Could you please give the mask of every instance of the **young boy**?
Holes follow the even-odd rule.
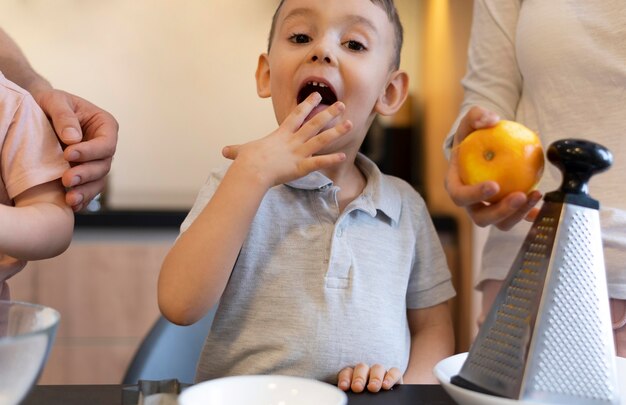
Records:
[[[274,16],[267,53],[260,55],[256,74],[257,90],[260,97],[271,97],[279,128],[267,136],[243,145],[226,147],[222,154],[233,161],[227,170],[212,174],[181,228],[182,232],[163,263],[158,286],[159,307],[166,318],[177,324],[192,324],[219,301],[218,311],[198,364],[196,381],[237,374],[288,374],[320,379],[354,391],[389,389],[398,382],[423,383],[437,382],[431,372],[435,363],[453,353],[453,336],[447,302],[454,294],[443,252],[423,201],[410,185],[399,179],[383,175],[371,161],[357,152],[376,114],[391,115],[398,110],[408,94],[408,76],[398,68],[403,32],[392,0],[282,0]]]
[[[65,194],[60,178],[69,165],[64,161],[61,148],[46,116],[27,92],[8,80],[0,72],[0,268],[0,299],[6,300],[10,298],[6,280],[21,270],[25,265],[27,260],[35,260],[53,257],[63,252],[69,245],[72,236],[74,220],[72,209],[65,203]]]

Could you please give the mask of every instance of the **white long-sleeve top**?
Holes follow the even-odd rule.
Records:
[[[459,116],[447,140],[447,146],[460,120],[472,106],[478,105],[496,112],[503,118],[518,121],[538,132],[546,149],[553,141],[564,138],[581,138],[591,140],[609,148],[614,156],[614,164],[609,170],[591,178],[589,195],[600,201],[604,251],[610,296],[626,299],[626,2],[622,0],[591,1],[587,0],[474,0],[474,13],[468,57],[468,69],[463,81],[465,95]],[[486,244],[478,284],[487,279],[504,279],[530,225],[525,222],[506,232],[491,228]],[[543,193],[557,189],[561,182],[561,172],[548,162],[539,188]]]

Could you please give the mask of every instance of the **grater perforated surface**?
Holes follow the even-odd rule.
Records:
[[[530,359],[528,379],[525,391],[535,397],[548,395],[559,397],[564,395],[593,401],[599,403],[612,403],[616,390],[609,372],[611,368],[607,360],[612,358],[611,346],[604,343],[602,331],[606,326],[599,315],[603,296],[597,293],[605,284],[603,262],[601,246],[598,246],[599,235],[593,233],[597,219],[597,212],[593,210],[573,208],[565,210],[560,232],[566,235],[555,247],[553,276],[546,287],[547,309],[537,321],[537,335],[533,338],[540,342],[533,350],[534,359]]]
[[[544,208],[527,237],[512,267],[503,289],[496,300],[498,308],[494,318],[488,318],[481,329],[482,337],[476,339],[477,346],[472,347],[472,352],[459,375],[476,384],[486,384],[496,394],[509,397],[518,397],[524,372],[529,341],[544,283],[545,274],[553,244],[560,204],[552,209]]]

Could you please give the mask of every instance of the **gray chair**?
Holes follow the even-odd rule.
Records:
[[[190,326],[179,326],[172,323],[160,316],[146,336],[132,359],[122,380],[122,384],[136,384],[140,380],[152,380],[157,381],[177,378],[180,383],[193,383],[194,379],[196,366],[203,344],[211,326],[215,312],[214,307],[201,320]]]

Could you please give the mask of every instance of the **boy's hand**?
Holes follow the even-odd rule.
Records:
[[[494,113],[479,107],[473,107],[465,116],[460,123],[455,136],[445,183],[447,191],[456,205],[465,208],[474,223],[482,227],[493,225],[502,230],[507,230],[523,219],[533,221],[540,209],[534,206],[541,200],[541,193],[535,190],[527,195],[521,192],[512,193],[496,203],[490,204],[483,202],[488,198],[498,192],[499,186],[496,182],[490,181],[474,185],[465,185],[461,182],[458,171],[457,145],[474,130],[493,126],[501,119]]]
[[[269,187],[287,182],[304,176],[311,172],[337,164],[346,158],[345,153],[340,152],[315,155],[321,150],[351,130],[352,126],[350,121],[343,121],[328,129],[323,130],[327,125],[342,113],[345,108],[343,103],[337,102],[319,113],[304,124],[305,119],[321,101],[321,96],[317,93],[313,93],[299,105],[295,109],[281,124],[274,132],[263,138],[240,145],[233,145],[225,147],[222,152],[224,157],[236,161],[235,164],[243,165]]]
[[[350,389],[356,393],[362,392],[366,389],[371,392],[378,392],[382,389],[387,391],[397,384],[402,384],[402,372],[396,367],[386,370],[383,366],[376,364],[370,367],[362,362],[353,367],[346,367],[339,372],[338,377],[338,387],[344,391]]]

